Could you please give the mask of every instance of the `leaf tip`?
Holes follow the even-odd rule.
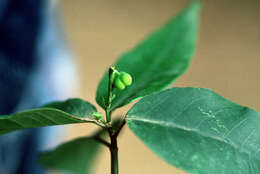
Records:
[[[202,4],[202,0],[197,0],[193,1],[191,4],[190,3],[186,9],[189,13],[190,14],[192,15],[197,14],[197,17],[200,13]]]

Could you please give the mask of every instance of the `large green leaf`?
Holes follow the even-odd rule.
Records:
[[[59,146],[55,149],[52,151],[46,152],[41,154],[39,158],[39,162],[48,168],[53,169],[62,170],[60,171],[69,172],[75,174],[91,174],[93,167],[93,165],[100,150],[100,148],[101,144],[97,141],[94,137],[100,136],[104,133],[104,129],[100,131],[93,137],[87,137],[79,138],[65,143]]]
[[[183,74],[189,65],[194,53],[197,35],[198,21],[200,7],[200,3],[196,1],[181,12],[178,16],[173,18],[165,25],[156,31],[154,32],[141,43],[131,50],[123,55],[115,64],[116,70],[128,72],[133,76],[133,85],[122,91],[115,91],[116,96],[113,101],[111,107],[112,110],[129,103],[134,100],[144,96],[163,89],[168,86],[182,74]],[[105,74],[98,87],[96,99],[97,103],[102,107],[105,108],[105,104],[107,100],[108,82],[108,73]]]
[[[0,116],[0,135],[6,133],[22,129],[29,128],[33,128],[47,126],[62,125],[66,124],[81,123],[92,122],[100,125],[91,113],[96,112],[96,108],[89,103],[80,99],[70,99],[64,102],[55,102],[47,105],[41,108],[25,111],[5,116]]]
[[[197,174],[255,174],[260,173],[260,114],[252,109],[238,105],[222,97],[208,89],[196,88],[175,88],[145,97],[131,108],[127,115],[127,122],[131,130],[151,149],[169,163],[190,173]]]

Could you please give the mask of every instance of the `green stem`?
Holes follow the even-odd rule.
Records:
[[[114,67],[110,67],[108,71],[109,78],[108,89],[108,97],[106,105],[106,118],[107,122],[111,122],[111,113],[110,109],[112,101],[113,95],[112,97],[113,83],[115,75],[114,71]]]
[[[108,109],[106,109],[105,113],[106,111],[106,119],[108,123],[111,122],[111,111]]]
[[[108,123],[107,126],[110,137],[111,142],[108,145],[107,143],[102,141],[106,145],[109,147],[111,155],[111,174],[117,174],[119,173],[118,168],[118,151],[117,138],[120,131],[124,124],[123,122],[122,127],[120,126],[118,130],[114,132],[113,127],[111,124],[111,105],[113,98],[113,92],[112,94],[113,88],[113,84],[116,73],[118,73],[112,65],[109,69],[108,73],[109,77],[108,88],[107,100],[105,112],[106,112],[106,122]]]

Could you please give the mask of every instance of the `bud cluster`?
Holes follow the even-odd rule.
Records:
[[[113,82],[114,87],[115,87],[120,90],[123,90],[127,87],[125,86],[130,86],[132,83],[132,79],[131,75],[125,72],[118,72],[114,80],[114,84]]]

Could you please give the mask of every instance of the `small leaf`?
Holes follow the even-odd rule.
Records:
[[[260,173],[260,114],[252,109],[238,105],[207,89],[195,88],[174,88],[145,97],[132,107],[127,115],[127,122],[131,130],[150,148],[167,162],[190,173],[197,174],[247,174]]]
[[[3,134],[22,129],[31,128],[60,125],[78,123],[82,123],[91,122],[99,124],[95,119],[95,118],[91,113],[96,112],[96,108],[91,104],[80,99],[70,99],[64,102],[54,102],[43,107],[42,108],[34,109],[17,113],[10,115],[0,117],[0,135]]]
[[[52,151],[42,153],[39,158],[39,162],[47,168],[60,170],[65,172],[69,172],[75,174],[91,174],[93,167],[93,165],[100,150],[100,148],[101,144],[94,138],[90,137],[82,137],[84,138],[79,138],[65,143],[59,146],[55,149]],[[100,136],[104,133],[104,129],[100,131],[94,136]]]
[[[139,98],[157,91],[160,91],[168,86],[182,74],[183,74],[189,65],[194,53],[197,35],[198,19],[200,8],[200,2],[194,2],[180,13],[178,16],[172,19],[164,26],[153,33],[141,43],[131,50],[123,55],[115,64],[116,69],[119,71],[123,71],[129,73],[133,78],[133,84],[125,89],[124,91],[114,90],[116,96],[112,103],[111,108],[113,110],[129,103]],[[108,73],[106,73],[100,83],[98,87],[96,99],[97,103],[102,107],[105,108],[105,104],[108,99],[107,97],[108,85]]]

